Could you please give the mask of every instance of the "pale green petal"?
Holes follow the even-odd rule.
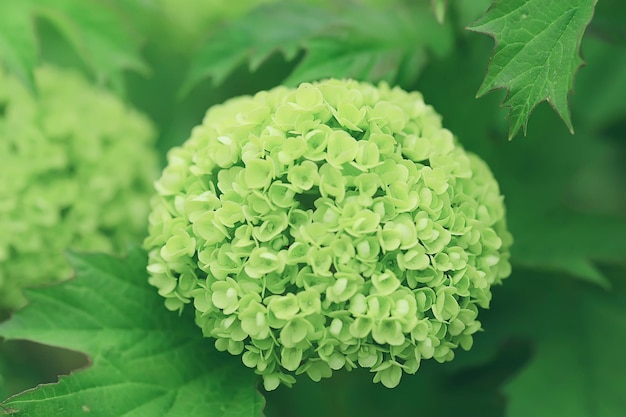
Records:
[[[166,307],[178,311],[193,302],[204,335],[215,338],[218,349],[242,356],[243,363],[262,376],[267,390],[294,383],[293,374],[306,374],[315,381],[331,376],[333,370],[366,367],[374,371],[374,381],[395,388],[404,373],[417,373],[422,360],[434,358],[438,362],[452,360],[457,346],[469,350],[480,327],[478,307],[489,307],[492,286],[510,274],[509,250],[512,240],[506,229],[503,199],[489,169],[475,156],[466,152],[441,124],[441,118],[417,92],[408,93],[384,83],[374,86],[352,80],[331,80],[303,84],[294,89],[281,87],[230,100],[209,110],[204,121],[183,146],[172,150],[152,204],[150,235],[144,243],[150,252],[150,281],[166,299]],[[55,223],[55,210],[42,204],[41,221]],[[62,154],[56,154],[50,164],[64,165]],[[49,121],[53,128],[63,130],[63,121]],[[112,213],[106,217],[112,222],[124,213]],[[58,187],[69,195],[72,191],[63,184]],[[36,239],[23,244],[38,245]]]

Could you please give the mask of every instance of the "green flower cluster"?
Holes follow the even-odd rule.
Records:
[[[92,86],[77,73],[46,67],[36,70],[37,93],[29,92],[19,80],[0,71],[0,308],[14,309],[25,303],[20,288],[61,280],[70,276],[72,272],[62,252],[68,248],[91,251],[117,251],[124,248],[128,239],[141,239],[145,234],[152,184],[156,176],[157,160],[153,145],[154,131],[148,120],[127,107],[115,96]]]
[[[293,374],[305,373],[316,381],[342,368],[366,367],[375,373],[374,381],[394,388],[404,373],[415,374],[422,359],[452,360],[455,347],[471,348],[473,334],[480,329],[477,306],[488,307],[491,286],[510,274],[509,249],[512,240],[505,226],[503,198],[487,164],[461,148],[449,131],[442,128],[440,118],[417,92],[410,93],[382,84],[377,87],[354,81],[329,80],[314,84],[302,84],[296,89],[280,87],[213,107],[183,146],[168,153],[169,164],[157,184],[158,195],[153,199],[148,238],[150,283],[158,288],[168,308],[177,311],[193,301],[197,323],[205,335],[216,339],[216,347],[242,357],[244,363],[263,376],[266,390],[294,383]]]

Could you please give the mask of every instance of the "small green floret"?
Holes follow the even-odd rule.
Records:
[[[28,92],[20,81],[7,75],[0,69],[0,309],[13,309],[25,303],[20,288],[52,282],[71,276],[71,270],[63,255],[66,249],[90,251],[120,251],[132,240],[139,240],[144,236],[149,206],[148,201],[156,171],[156,157],[153,147],[154,130],[148,120],[126,106],[115,96],[92,86],[77,73],[45,67],[36,71],[37,93]]]
[[[178,310],[193,302],[197,323],[205,335],[216,339],[216,347],[242,357],[244,364],[263,376],[266,390],[294,383],[293,374],[307,373],[314,381],[330,376],[334,370],[364,367],[375,373],[374,381],[394,388],[404,373],[415,374],[422,359],[451,360],[457,347],[471,348],[473,334],[479,330],[478,307],[487,308],[491,298],[490,287],[508,276],[511,238],[505,227],[503,198],[488,167],[475,155],[465,152],[419,93],[351,81],[330,80],[289,89],[280,87],[213,107],[185,144],[169,153],[169,163],[157,185],[146,246],[150,251],[150,283],[158,288],[169,309]]]

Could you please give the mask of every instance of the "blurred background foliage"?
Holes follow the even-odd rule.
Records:
[[[293,389],[283,388],[267,394],[267,416],[362,415],[398,415],[555,416],[607,416],[624,405],[620,391],[626,383],[626,248],[626,32],[623,25],[626,5],[616,0],[601,0],[580,49],[587,65],[578,71],[570,101],[576,135],[572,135],[545,102],[538,106],[530,120],[527,135],[507,141],[506,111],[499,106],[506,92],[500,90],[476,100],[494,42],[490,38],[463,29],[488,9],[489,0],[449,0],[443,25],[437,22],[429,0],[299,0],[277,4],[274,0],[89,0],[111,18],[91,21],[72,6],[76,1],[28,0],[40,8],[29,17],[37,41],[29,64],[14,67],[15,72],[43,62],[82,69],[94,82],[106,85],[151,118],[159,130],[158,147],[164,163],[167,150],[182,143],[210,106],[236,95],[249,94],[278,85],[330,76],[349,76],[370,81],[386,80],[407,89],[421,91],[465,147],[479,154],[492,168],[506,198],[509,226],[515,238],[512,276],[495,292],[491,309],[481,313],[484,330],[470,352],[460,352],[450,364],[424,363],[416,376],[404,378],[398,389],[390,390],[372,384],[366,372],[343,373],[317,384],[301,378]],[[11,342],[0,345],[0,397],[4,398],[39,383],[55,381],[58,375],[88,364],[85,356],[25,342]],[[0,58],[10,68],[5,47],[12,34],[0,32]],[[93,69],[101,60],[117,58],[119,64]],[[74,26],[59,24],[55,12],[74,20]],[[89,27],[92,35],[82,46],[78,36]]]

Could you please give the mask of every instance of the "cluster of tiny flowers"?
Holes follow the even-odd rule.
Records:
[[[66,249],[93,251],[116,251],[122,249],[128,244],[127,240],[141,240],[145,235],[152,183],[156,177],[157,158],[153,146],[154,130],[147,119],[125,106],[116,96],[93,87],[77,73],[45,67],[36,71],[37,92],[29,91],[19,80],[0,71],[0,308],[13,309],[25,303],[20,288],[61,280],[70,276],[71,270],[63,254]]]
[[[156,287],[170,310],[179,310],[191,302],[196,309],[196,321],[205,336],[215,338],[216,347],[242,357],[243,363],[263,376],[265,388],[272,391],[280,384],[292,385],[295,375],[305,373],[316,382],[336,370],[363,367],[375,372],[374,381],[394,388],[404,373],[415,374],[422,359],[452,360],[455,347],[471,348],[473,334],[480,329],[477,306],[487,307],[491,299],[490,287],[510,274],[509,253],[511,238],[505,227],[503,198],[489,169],[478,157],[463,150],[430,106],[425,105],[419,93],[347,80],[329,80],[292,89],[280,87],[248,97],[236,98],[209,110],[202,124],[193,129],[190,140],[168,154],[169,163],[158,182],[149,222],[149,282]]]

